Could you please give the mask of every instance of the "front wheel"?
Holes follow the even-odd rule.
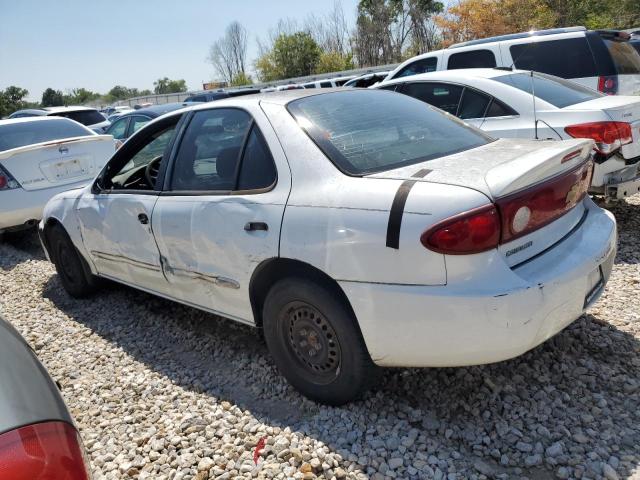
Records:
[[[330,405],[341,405],[356,398],[365,391],[377,380],[379,369],[371,360],[353,315],[349,308],[338,296],[334,290],[319,282],[315,282],[302,278],[289,278],[277,282],[270,290],[265,301],[263,312],[265,340],[279,370],[294,387],[310,399]]]
[[[80,298],[85,297],[92,293],[96,290],[97,278],[89,273],[87,273],[88,269],[83,266],[83,260],[65,230],[59,225],[54,225],[49,235],[49,239],[51,250],[51,256],[64,289],[73,297]]]

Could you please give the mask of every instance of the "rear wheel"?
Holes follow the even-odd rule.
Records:
[[[85,297],[92,293],[96,290],[97,282],[97,278],[89,273],[88,266],[83,265],[83,260],[63,227],[59,225],[54,225],[49,234],[49,240],[51,251],[51,255],[61,282],[65,290],[72,296],[78,298]]]
[[[371,360],[353,315],[350,310],[331,288],[324,284],[301,278],[289,278],[277,282],[268,293],[263,310],[265,340],[279,370],[292,385],[307,397],[319,402],[332,405],[340,405],[355,399],[377,380],[379,369]]]

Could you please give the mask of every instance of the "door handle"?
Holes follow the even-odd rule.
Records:
[[[262,222],[247,222],[244,227],[245,232],[246,231],[266,231],[268,230],[268,226],[266,223]]]
[[[139,214],[138,215],[138,219],[141,224],[145,225],[149,223],[149,219],[146,213],[141,213]]]

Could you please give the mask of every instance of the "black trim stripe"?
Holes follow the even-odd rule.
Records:
[[[410,191],[417,181],[418,180],[408,180],[404,181],[399,187],[395,195],[391,206],[388,223],[386,241],[386,246],[390,248],[399,249],[399,241],[402,219],[407,198],[410,192]],[[422,169],[412,175],[413,178],[423,178],[432,171],[428,169]]]

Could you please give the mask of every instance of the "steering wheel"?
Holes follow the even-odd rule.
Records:
[[[146,181],[151,188],[154,190],[157,179],[162,158],[162,156],[158,156],[153,158],[146,167],[144,173]]]

